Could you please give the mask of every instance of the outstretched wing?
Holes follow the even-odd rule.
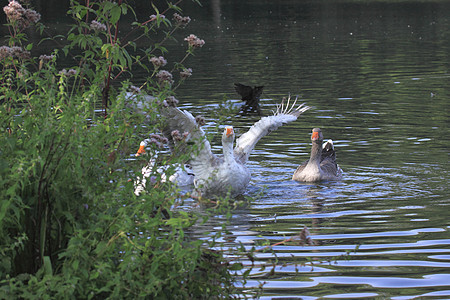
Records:
[[[172,151],[177,151],[180,153],[186,153],[187,147],[192,145],[194,147],[189,162],[196,176],[203,174],[209,174],[213,169],[218,158],[212,153],[210,144],[202,128],[197,124],[196,120],[192,114],[185,110],[181,110],[175,107],[170,106],[162,109],[161,112],[165,118],[163,128],[163,134],[168,138],[170,147]],[[177,142],[178,135],[184,140]]]
[[[275,130],[279,127],[287,123],[294,121],[304,112],[311,108],[304,103],[296,107],[297,97],[291,105],[291,100],[289,96],[286,104],[283,98],[281,105],[277,105],[277,111],[271,116],[264,117],[253,125],[248,131],[237,139],[236,148],[235,146],[234,152],[235,158],[243,163],[247,162],[249,156],[254,147],[259,140],[266,135]]]
[[[253,91],[252,87],[244,85],[239,83],[235,83],[235,89],[238,94],[242,97],[242,100],[251,100],[252,98]]]

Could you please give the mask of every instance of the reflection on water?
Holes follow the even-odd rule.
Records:
[[[253,273],[254,281],[248,281],[245,287],[257,287],[260,282],[266,282],[264,288],[266,297],[285,295],[310,296],[351,297],[342,290],[350,291],[354,297],[365,298],[374,296],[391,297],[405,293],[406,288],[411,297],[439,291],[441,297],[450,291],[449,271],[450,265],[450,237],[448,233],[448,196],[443,196],[424,185],[420,168],[414,175],[409,173],[409,167],[399,170],[387,168],[349,168],[342,182],[314,184],[296,183],[284,178],[289,167],[273,169],[254,164],[252,170],[255,175],[250,193],[258,187],[265,186],[266,193],[246,208],[235,212],[229,229],[233,238],[228,237],[222,241],[225,245],[241,243],[249,248],[267,239],[271,245],[299,234],[304,226],[308,227],[315,242],[315,246],[303,246],[293,242],[272,247],[278,260],[273,270],[274,253],[257,253]],[[443,188],[447,182],[441,181],[439,185]]]

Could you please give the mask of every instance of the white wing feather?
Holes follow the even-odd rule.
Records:
[[[291,100],[290,95],[286,104],[284,98],[281,105],[277,105],[277,111],[271,116],[264,117],[253,125],[249,130],[237,139],[236,145],[234,152],[236,159],[244,163],[246,163],[251,152],[257,143],[261,138],[285,124],[297,120],[298,116],[309,109],[311,108],[304,103],[296,107],[297,100],[298,98],[295,99],[292,105],[290,104]]]
[[[186,132],[190,133],[186,139],[186,143],[194,142],[196,148],[192,154],[189,162],[197,179],[208,177],[213,171],[218,160],[217,156],[212,153],[210,144],[202,128],[197,123],[194,117],[190,112],[173,107],[163,108],[162,114],[166,117],[163,131],[165,136],[170,140],[172,139],[171,133],[175,130],[178,130],[182,134]],[[184,153],[185,148],[181,149]]]

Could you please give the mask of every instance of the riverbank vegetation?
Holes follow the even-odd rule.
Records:
[[[134,195],[134,180],[149,157],[144,156],[136,160],[129,159],[142,138],[159,131],[158,107],[175,95],[176,88],[195,72],[188,65],[189,57],[206,42],[187,31],[190,18],[182,14],[181,1],[161,7],[153,6],[154,11],[147,20],[132,22],[130,30],[119,30],[123,16],[136,18],[133,9],[124,0],[113,1],[72,1],[68,13],[74,22],[64,36],[47,36],[45,24],[40,23],[40,15],[24,2],[11,1],[3,10],[7,17],[9,34],[0,47],[0,196],[0,298],[77,299],[168,298],[173,299],[228,298],[238,295],[235,289],[237,279],[233,272],[242,268],[241,264],[227,261],[220,251],[213,250],[216,241],[225,231],[226,223],[218,233],[205,233],[205,239],[192,238],[189,232],[208,221],[208,210],[200,211],[176,209],[187,196],[169,182],[163,182],[159,173],[151,174],[146,193]],[[55,49],[52,53],[36,54],[36,46],[26,36],[33,29],[43,36],[41,43],[53,43]],[[179,58],[171,57],[165,46],[173,40],[184,41],[185,55]],[[147,78],[136,87],[133,83],[133,73],[139,70],[147,72]],[[156,162],[164,164],[179,161],[180,157],[165,155]],[[230,216],[231,208],[226,204],[214,212]],[[62,68],[61,57],[71,57],[73,64]],[[161,144],[157,140],[148,146],[157,152]],[[141,94],[153,95],[152,101],[142,101]]]

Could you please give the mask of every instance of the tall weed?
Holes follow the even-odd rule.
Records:
[[[186,54],[168,71],[162,69],[167,63],[167,44],[177,32],[185,27],[191,19],[181,16],[180,0],[176,5],[168,3],[166,8],[154,8],[155,14],[143,22],[134,22],[132,31],[121,37],[118,28],[123,14],[134,14],[133,8],[124,1],[71,1],[70,14],[75,22],[65,36],[48,36],[42,41],[63,43],[59,49],[50,54],[33,57],[33,45],[27,39],[25,28],[33,26],[42,33],[46,32],[45,26],[39,22],[40,14],[12,0],[4,10],[7,15],[10,35],[0,50],[0,196],[0,298],[79,299],[125,298],[172,299],[207,298],[229,298],[235,295],[233,270],[241,267],[227,262],[220,253],[209,248],[209,242],[191,238],[186,230],[208,219],[204,215],[172,209],[184,197],[173,184],[161,181],[157,174],[144,195],[136,197],[133,192],[133,180],[139,172],[142,160],[130,161],[128,157],[140,140],[143,133],[157,132],[159,127],[158,105],[174,93],[177,86],[190,76],[192,70],[184,66],[188,57],[205,42],[193,35],[186,36]],[[148,93],[154,97],[144,103],[144,114],[139,114],[130,102],[129,91]],[[143,68],[150,75],[138,89],[127,79],[136,68]],[[72,68],[60,69],[58,62],[63,55],[71,57],[75,63]],[[137,49],[137,41],[148,38],[151,42],[147,49]],[[171,11],[176,13],[171,21],[163,15]],[[154,39],[161,30],[167,33],[159,40]],[[178,78],[172,74],[180,72]]]

